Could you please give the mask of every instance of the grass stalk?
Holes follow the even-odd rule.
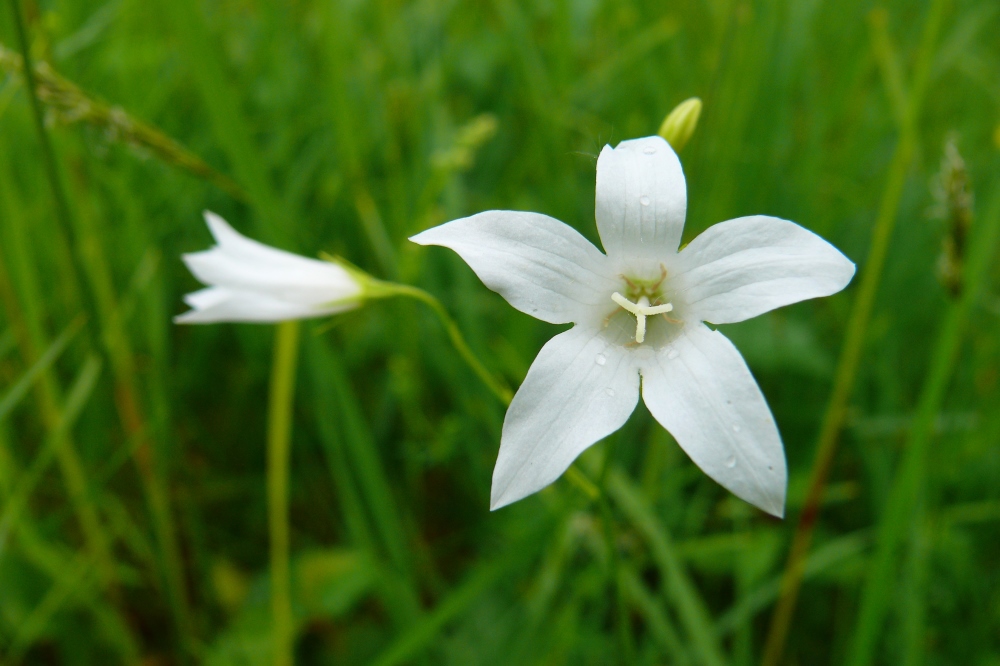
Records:
[[[933,437],[935,421],[940,410],[953,374],[968,316],[980,293],[1000,235],[1000,195],[994,201],[976,241],[970,245],[972,253],[963,282],[964,286],[961,298],[949,307],[931,357],[930,365],[920,396],[913,424],[903,450],[903,459],[896,473],[878,529],[875,552],[869,565],[861,596],[861,603],[846,663],[855,666],[865,666],[872,663],[881,629],[893,595],[896,579],[898,552],[908,529],[913,527],[913,509],[918,504],[925,480],[930,444]],[[923,524],[917,524],[916,529],[924,529]]]
[[[69,253],[72,270],[82,291],[83,307],[88,316],[87,323],[94,341],[100,340],[98,311],[93,296],[85,289],[84,271],[81,259],[75,250],[79,247],[78,238],[72,220],[69,204],[59,171],[54,149],[44,122],[42,104],[38,97],[34,66],[31,56],[28,36],[20,5],[20,0],[10,0],[14,27],[20,49],[27,95],[42,157],[41,162],[51,190],[55,212],[55,218],[63,235],[71,249]]]
[[[835,373],[834,384],[829,402],[823,418],[805,500],[796,527],[784,574],[781,594],[771,619],[762,660],[762,666],[778,666],[783,655],[804,572],[804,565],[810,549],[827,479],[831,470],[867,336],[868,328],[899,209],[907,174],[917,146],[918,124],[933,60],[933,56],[948,0],[934,0],[928,11],[906,108],[901,120],[900,132],[889,169],[872,234],[869,253],[848,321],[844,342]]]
[[[3,190],[0,194],[0,203],[5,204],[3,211],[10,221],[6,229],[5,246],[12,254],[14,273],[9,272],[4,258],[0,254],[0,295],[22,356],[27,362],[37,364],[57,346],[59,342],[48,342],[37,304],[41,302],[31,262],[24,240],[22,210],[17,210],[9,191]],[[67,495],[84,538],[85,547],[94,561],[100,573],[103,588],[115,599],[118,595],[118,582],[111,550],[112,537],[106,532],[97,510],[88,497],[90,480],[77,452],[77,447],[70,433],[66,433],[62,446],[57,447],[56,454],[57,463],[66,488]],[[45,369],[34,386],[34,395],[42,425],[49,437],[57,431],[63,419],[61,411],[62,398],[60,384],[53,369]],[[23,289],[24,302],[27,307],[23,307],[14,291],[12,278],[16,276]]]
[[[36,84],[37,97],[64,124],[82,123],[97,129],[106,137],[152,154],[163,163],[187,172],[212,184],[239,201],[250,201],[247,193],[228,177],[215,170],[199,157],[157,128],[135,118],[120,107],[112,106],[83,90],[60,74],[47,62],[37,62],[31,75]],[[0,45],[0,68],[24,77],[22,58]]]
[[[342,498],[352,536],[362,545],[368,543],[374,548],[376,535],[385,555],[399,579],[397,584],[387,580],[381,589],[395,601],[387,606],[400,626],[411,626],[421,615],[420,600],[413,570],[412,554],[401,508],[397,505],[389,479],[346,373],[336,356],[318,340],[313,338],[306,344],[315,398],[322,408],[317,410],[320,428],[330,454],[346,464],[335,475]],[[358,499],[353,498],[351,472],[357,479]]]
[[[614,604],[616,613],[615,621],[616,633],[620,650],[619,661],[627,666],[634,664],[635,654],[631,631],[628,605],[623,577],[623,567],[620,561],[613,517],[607,487],[608,474],[613,459],[614,443],[617,438],[612,438],[605,442],[605,457],[599,479],[600,495],[598,502],[602,520],[610,583],[614,590],[615,598]]]
[[[81,238],[75,225],[50,138],[45,127],[26,30],[18,0],[10,0],[20,49],[27,92],[41,149],[43,166],[52,191],[57,223],[69,247],[73,277],[79,286],[92,344],[109,359],[115,378],[115,407],[128,437],[144,437],[146,431],[135,384],[124,332],[115,324],[114,307],[105,301],[103,313],[100,305],[101,285],[91,281],[83,259],[78,252],[83,247],[100,248],[95,239]],[[182,564],[166,485],[155,459],[155,453],[147,441],[135,450],[134,458],[150,507],[155,531],[162,550],[168,593],[182,643],[189,654],[194,650],[194,629],[187,597]]]
[[[273,638],[273,663],[277,666],[291,666],[294,662],[294,628],[291,598],[289,526],[289,474],[295,380],[299,345],[300,324],[296,320],[278,324],[276,331],[269,400],[267,442],[267,480],[271,581],[271,599]]]
[[[702,664],[709,666],[723,666],[726,661],[714,631],[707,606],[697,590],[667,533],[624,474],[615,470],[610,472],[607,487],[610,495],[621,510],[649,544],[653,560],[660,569],[667,599],[674,607],[697,656]]]

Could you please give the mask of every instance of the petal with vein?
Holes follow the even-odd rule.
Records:
[[[540,351],[507,411],[502,430],[501,445],[493,477],[491,496],[491,510],[497,509],[538,491],[555,481],[586,448],[620,428],[627,420],[638,400],[640,379],[631,353],[605,332],[581,325],[553,337]]]
[[[276,298],[302,303],[323,303],[351,297],[361,291],[356,281],[341,267],[332,263],[309,258],[268,246],[241,235],[217,215],[206,211],[205,218],[218,245],[206,251],[182,255],[183,260],[198,280],[206,284],[230,287],[235,290],[258,291]]]
[[[458,253],[488,287],[502,295],[512,306],[525,313],[551,323],[567,323],[595,319],[595,307],[606,312],[610,303],[608,295],[617,283],[610,277],[605,256],[573,228],[553,218],[538,213],[507,211],[489,211],[440,225],[413,236],[410,240],[422,245],[437,245],[447,247]]]
[[[596,218],[601,240],[608,255],[617,259],[636,257],[661,261],[676,251],[680,241],[686,212],[686,185],[682,167],[676,154],[667,142],[660,137],[655,136],[621,142],[615,149],[605,145],[597,161]]]
[[[317,317],[344,311],[357,307],[358,303],[354,301],[344,303],[318,306],[295,303],[271,297],[258,292],[233,289],[222,287],[210,287],[186,295],[184,300],[193,309],[174,318],[174,323],[210,323],[229,322],[270,323],[302,318]]]
[[[699,323],[689,323],[679,337],[641,366],[643,399],[655,419],[671,433],[681,447],[706,474],[739,497],[773,515],[783,517],[787,478],[784,452],[777,428],[763,395],[738,350],[725,336]]]
[[[749,216],[716,224],[697,237],[679,253],[675,279],[680,294],[694,316],[716,324],[739,322],[791,303],[833,294],[843,289],[854,275],[855,265],[832,245],[817,235],[792,222],[768,216]]]

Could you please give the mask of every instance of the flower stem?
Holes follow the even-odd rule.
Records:
[[[421,289],[409,285],[385,282],[379,282],[379,292],[372,295],[376,297],[403,296],[413,298],[422,302],[429,306],[439,318],[456,350],[476,375],[493,394],[505,405],[509,405],[513,396],[511,390],[501,383],[482,363],[468,345],[456,323],[450,316],[439,300],[429,293]]]
[[[298,321],[288,321],[277,325],[270,390],[267,441],[267,478],[271,579],[271,597],[273,632],[273,663],[277,666],[291,666],[293,662],[293,646],[294,632],[290,588],[289,547],[289,465],[293,402],[300,327]]]
[[[827,479],[833,463],[839,436],[847,411],[847,403],[852,393],[867,335],[867,330],[893,230],[896,222],[908,170],[917,146],[919,117],[930,74],[935,46],[948,0],[934,0],[928,11],[909,98],[900,121],[900,132],[872,233],[871,249],[851,312],[830,398],[822,424],[806,497],[796,529],[782,581],[781,594],[772,616],[762,660],[762,666],[777,666],[781,661],[797,599]],[[872,14],[873,28],[878,29],[879,14]]]

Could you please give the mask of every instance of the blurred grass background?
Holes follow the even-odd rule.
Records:
[[[491,515],[488,492],[504,408],[456,356],[437,320],[420,304],[390,300],[303,327],[293,415],[289,518],[296,664],[759,664],[816,456],[816,442],[871,252],[873,226],[889,232],[885,267],[877,266],[872,316],[858,328],[860,364],[850,378],[841,433],[780,664],[1000,664],[1000,296],[994,239],[1000,190],[1000,5],[982,1],[714,0],[664,3],[644,0],[341,1],[173,0],[21,1],[33,57],[72,83],[42,99],[66,206],[58,203],[18,65],[13,0],[3,0],[0,30],[0,265],[0,662],[15,664],[273,664],[265,437],[274,327],[248,325],[174,326],[183,294],[198,287],[178,257],[211,244],[199,213],[214,209],[246,234],[305,254],[338,253],[379,277],[420,285],[442,299],[485,364],[516,388],[541,345],[559,329],[512,310],[451,253],[410,245],[408,234],[491,207],[540,211],[568,222],[596,242],[593,209],[596,156],[604,144],[651,134],[675,103],[699,95],[706,106],[694,138],[681,154],[690,189],[686,241],[714,222],[757,212],[792,219],[824,236],[859,264],[859,275],[845,293],[722,328],[740,348],[763,388],[783,435],[790,467],[789,518],[778,522],[734,499],[702,474],[641,406],[624,429],[583,456],[580,468],[595,481],[610,450],[604,509],[570,480]],[[975,203],[962,204],[963,173]]]

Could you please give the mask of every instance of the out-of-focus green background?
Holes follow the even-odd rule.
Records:
[[[67,208],[63,224],[14,54],[19,51],[11,0],[2,0],[0,41],[9,50],[0,77],[0,662],[14,664],[272,664],[265,440],[274,327],[248,325],[176,326],[182,295],[199,287],[178,256],[211,245],[200,211],[211,208],[250,236],[308,255],[339,254],[379,277],[419,285],[440,297],[486,365],[516,388],[541,345],[559,329],[512,310],[449,251],[408,244],[407,236],[443,221],[491,208],[534,210],[562,219],[596,242],[593,208],[596,156],[604,144],[655,133],[665,114],[686,97],[700,96],[706,106],[693,140],[681,153],[690,192],[685,242],[712,223],[755,212],[789,218],[826,237],[860,266],[846,292],[724,328],[746,357],[779,423],[790,467],[788,519],[777,522],[734,498],[702,474],[641,406],[613,441],[608,503],[568,480],[493,514],[487,504],[504,408],[459,360],[438,321],[421,304],[392,299],[303,327],[294,406],[289,517],[297,664],[759,664],[815,457],[817,437],[871,253],[874,227],[891,232],[870,319],[862,322],[859,370],[848,380],[847,411],[781,664],[1000,664],[1000,287],[986,230],[1000,190],[1000,7],[994,1],[650,0],[371,0],[155,0],[21,1],[33,55],[80,88],[42,99]],[[131,117],[178,141],[159,151],[130,129]],[[185,169],[181,145],[236,184]],[[974,197],[971,232],[964,228],[959,153]],[[596,484],[607,440],[587,453],[578,468]],[[961,279],[975,254],[987,262],[973,285]],[[929,447],[921,465],[903,463],[923,438]],[[881,551],[888,576],[870,576]]]

